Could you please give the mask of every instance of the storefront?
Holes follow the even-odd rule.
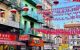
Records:
[[[40,37],[32,35],[30,35],[30,38],[28,43],[29,47],[30,50],[41,50],[41,46],[42,48],[44,46],[44,42]]]
[[[17,50],[17,46],[24,46],[26,44],[16,41],[16,36],[17,35],[13,34],[9,33],[11,34],[7,33],[7,34],[0,32],[0,50]]]
[[[25,46],[21,46],[21,48],[20,46],[21,50],[28,50],[28,41],[30,37],[28,36],[30,35],[25,34],[23,35],[19,35],[19,41],[25,43]]]

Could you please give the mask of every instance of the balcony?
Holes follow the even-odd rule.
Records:
[[[42,17],[42,15],[38,14],[35,12],[27,11],[29,12],[22,12],[22,16],[25,16],[27,19],[28,16],[33,19],[37,21],[34,22],[42,23],[44,22],[44,21]]]
[[[38,16],[38,20],[40,23],[44,23],[44,20],[42,15],[41,14],[37,14]]]
[[[36,20],[38,19],[38,15],[34,12],[29,11],[27,12],[22,12],[22,16],[26,16],[27,17],[28,16]]]
[[[18,28],[19,28],[19,23],[14,21],[3,19],[5,18],[0,18],[0,24],[1,24],[13,27]]]
[[[36,3],[34,1],[30,0],[26,0],[26,1],[35,7],[36,7]]]
[[[37,4],[42,4],[42,1],[40,0],[31,0]]]
[[[10,0],[3,0],[2,2],[8,6],[11,6],[12,2],[11,4]]]
[[[2,2],[8,6],[9,6],[18,10],[18,11],[22,10],[20,7],[19,5],[18,7],[17,0],[0,0],[0,2]]]

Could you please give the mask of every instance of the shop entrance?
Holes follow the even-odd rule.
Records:
[[[7,45],[0,44],[0,50],[15,50],[17,49],[13,46]]]

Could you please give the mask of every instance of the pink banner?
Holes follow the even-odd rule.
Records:
[[[64,34],[68,35],[75,34],[80,34],[80,29],[70,29],[72,30],[68,29],[70,30],[60,29],[56,29],[52,30],[46,29],[31,29],[34,30],[37,32],[41,32],[45,34]]]

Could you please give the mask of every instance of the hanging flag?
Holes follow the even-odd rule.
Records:
[[[80,34],[80,29],[68,29],[70,30],[62,29],[50,29],[52,30],[48,29],[38,29],[35,28],[31,30],[35,30],[37,32],[41,32],[45,34],[59,34],[57,35],[61,34],[68,35],[76,34]]]

